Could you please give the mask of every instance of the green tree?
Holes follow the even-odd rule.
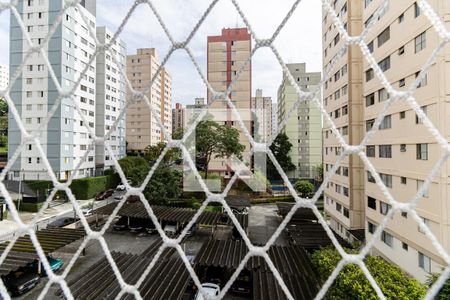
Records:
[[[450,278],[446,280],[445,284],[444,284],[435,298],[435,300],[445,300],[450,299]],[[430,287],[437,281],[440,275],[441,274],[434,273],[428,278],[427,283],[427,285]]]
[[[8,107],[6,101],[0,98],[0,148],[6,148],[8,143],[8,137],[7,139],[8,131]]]
[[[323,178],[324,170],[323,163],[320,163],[320,164],[314,167],[314,168],[316,172],[316,180],[319,182],[323,182]]]
[[[314,185],[310,182],[306,180],[298,180],[295,184],[295,188],[299,194],[301,198],[308,198],[312,197],[314,189]]]
[[[415,279],[407,276],[401,269],[379,257],[373,256],[368,256],[364,261],[366,266],[387,299],[422,299],[426,292],[426,287]],[[336,278],[332,285],[328,290],[327,296],[331,299],[378,299],[377,295],[362,271],[356,264],[351,264],[345,266]],[[314,252],[312,256],[312,261],[318,272],[323,283],[331,274],[342,257],[334,247],[329,247]],[[351,250],[345,250],[349,253],[355,254],[358,252]]]
[[[145,150],[143,155],[144,159],[148,161],[152,165],[154,164],[161,154],[166,146],[167,145],[161,142],[156,145],[152,146],[147,146]],[[175,164],[180,164],[181,162],[182,153],[180,149],[176,148],[172,148],[167,151],[160,164],[160,166],[170,167]]]
[[[275,139],[271,145],[270,148],[281,167],[285,172],[295,170],[295,166],[292,162],[291,157],[289,156],[292,146],[286,134],[281,132]],[[270,179],[280,179],[281,177],[270,159],[269,159],[267,163],[267,174]]]
[[[165,167],[160,167],[155,170],[155,172],[144,190],[145,197],[149,200],[151,204],[155,204],[162,205],[167,204],[168,201],[179,198],[182,192],[182,172],[178,170],[173,170],[169,168]]]
[[[197,168],[205,171],[205,180],[208,176],[209,165],[212,158],[224,158],[234,155],[241,159],[242,153],[245,148],[245,146],[239,143],[239,132],[236,128],[226,125],[222,125],[210,120],[199,122],[196,129],[196,142],[195,140]]]

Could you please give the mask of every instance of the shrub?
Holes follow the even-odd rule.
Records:
[[[38,212],[43,205],[43,203],[26,203],[21,201],[20,204],[19,211],[29,212],[33,212],[34,213]],[[18,208],[18,201],[14,201],[16,208]]]
[[[445,300],[450,299],[450,278],[446,280],[445,284],[444,284],[435,298],[437,300]],[[435,273],[431,275],[427,281],[427,285],[430,287],[437,281],[440,275]]]
[[[387,299],[419,299],[423,298],[426,292],[426,287],[420,283],[415,279],[408,277],[401,269],[379,257],[373,256],[368,256],[365,260],[365,264]],[[377,295],[362,271],[357,265],[351,264],[344,267],[336,278],[332,285],[329,289],[327,295],[331,299],[378,299]],[[321,279],[324,281],[331,275],[341,258],[337,250],[333,247],[329,247],[314,252],[312,256],[312,261],[319,273]],[[357,253],[352,250],[345,249],[349,253]]]
[[[93,198],[98,194],[103,191],[107,189],[114,188],[118,185],[120,181],[118,176],[114,175],[109,175],[107,176],[103,176],[88,178],[83,178],[74,180],[70,186],[70,188],[76,199],[81,200],[85,200]]]

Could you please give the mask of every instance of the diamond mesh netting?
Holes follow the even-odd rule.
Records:
[[[294,299],[267,252],[287,225],[296,210],[302,207],[311,208],[342,258],[332,274],[323,285],[315,298],[324,298],[328,289],[346,264],[355,264],[359,266],[369,281],[379,298],[385,299],[383,293],[365,265],[363,260],[395,212],[407,212],[415,220],[446,263],[444,272],[428,291],[425,299],[432,299],[450,276],[450,256],[414,209],[446,161],[450,151],[450,145],[443,135],[438,131],[420,107],[414,96],[415,91],[436,57],[450,40],[450,34],[443,22],[426,0],[419,0],[418,4],[441,39],[438,46],[423,68],[416,80],[407,91],[397,91],[388,80],[376,61],[364,40],[390,2],[385,0],[360,36],[350,36],[329,0],[322,0],[323,9],[332,19],[345,43],[325,71],[319,89],[311,92],[302,91],[290,73],[281,56],[274,45],[274,41],[297,8],[300,0],[295,1],[282,21],[268,39],[259,38],[241,9],[238,0],[230,0],[250,32],[255,44],[247,61],[241,68],[225,93],[215,91],[204,75],[188,45],[200,26],[219,0],[213,0],[184,41],[175,41],[157,9],[157,1],[139,0],[134,2],[109,43],[102,44],[97,40],[95,29],[92,29],[80,5],[81,0],[66,0],[61,11],[41,44],[35,44],[30,37],[17,7],[19,1],[0,2],[0,12],[5,16],[8,9],[19,25],[29,46],[18,69],[13,73],[8,87],[0,92],[0,96],[5,99],[22,135],[22,144],[10,158],[0,177],[0,190],[10,210],[12,218],[19,226],[19,234],[15,235],[0,257],[0,266],[21,234],[28,234],[45,269],[49,279],[38,298],[44,299],[52,284],[59,284],[65,296],[69,299],[73,298],[66,279],[75,262],[89,241],[98,240],[121,287],[117,300],[127,293],[133,294],[138,299],[142,298],[138,290],[165,248],[172,247],[178,252],[196,286],[201,290],[201,283],[180,244],[182,240],[209,203],[221,203],[245,242],[249,251],[220,293],[219,298],[223,298],[251,256],[263,257],[288,299]],[[206,114],[205,109],[187,129],[182,140],[172,140],[153,106],[143,91],[136,91],[126,77],[126,84],[131,94],[129,103],[144,100],[168,140],[165,148],[139,188],[130,186],[107,139],[126,113],[124,108],[105,138],[97,137],[86,121],[73,94],[100,50],[110,52],[111,46],[122,32],[133,12],[143,6],[148,6],[164,30],[172,45],[162,62],[157,73],[161,70],[174,52],[178,50],[185,51],[208,90],[213,96],[213,102],[225,100],[246,137],[251,142],[251,153],[265,152],[280,174],[284,182],[295,199],[295,204],[277,229],[264,246],[254,246],[224,199],[239,176],[238,172],[234,174],[222,193],[211,193],[203,181],[184,143],[185,139],[194,132],[196,126]],[[103,236],[125,201],[119,203],[100,231],[92,230],[87,221],[69,186],[72,181],[72,176],[66,183],[59,182],[45,154],[40,139],[39,130],[43,130],[45,124],[32,132],[27,131],[20,114],[10,96],[10,89],[19,78],[27,60],[34,53],[39,53],[49,71],[50,77],[58,91],[59,97],[48,113],[47,121],[52,117],[63,99],[70,99],[82,118],[87,129],[93,138],[92,146],[99,142],[103,142],[114,163],[115,168],[128,189],[124,199],[131,195],[139,196],[164,243],[135,285],[131,285],[124,281]],[[344,150],[332,168],[326,175],[321,186],[312,199],[303,199],[298,195],[269,147],[276,134],[266,143],[255,142],[243,122],[234,104],[228,97],[236,81],[257,50],[266,47],[271,49],[287,78],[298,94],[299,99],[278,127],[278,134],[302,101],[312,101],[321,112],[325,121]],[[408,103],[444,151],[444,155],[437,161],[415,197],[406,204],[395,200],[364,151],[369,139],[375,134],[389,107],[398,100]],[[315,204],[344,158],[350,155],[358,155],[392,207],[372,237],[357,255],[348,255],[338,242],[327,223]],[[373,127],[358,145],[348,145],[323,105],[319,96],[322,87],[329,77],[338,59],[343,56],[351,45],[359,46],[365,58],[390,96],[377,118]],[[144,188],[170,148],[182,149],[184,159],[190,166],[207,197],[179,237],[172,239],[165,234],[143,193]],[[52,271],[43,249],[39,243],[35,228],[36,222],[59,190],[66,193],[86,232],[86,238],[59,276]],[[74,85],[65,90],[58,81],[50,63],[45,48],[60,24],[65,12],[78,7],[90,35],[96,42],[96,51]],[[18,159],[25,144],[32,144],[37,147],[54,187],[43,206],[30,223],[23,222],[5,186],[4,181],[14,162]],[[0,280],[0,296],[9,300],[7,290]],[[151,88],[156,76],[148,84],[147,91]],[[81,160],[72,174],[76,173],[81,164]],[[116,63],[120,65],[114,55],[110,55]],[[127,70],[120,70],[125,78]]]

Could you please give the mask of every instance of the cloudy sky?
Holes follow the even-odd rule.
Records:
[[[321,62],[321,1],[313,0],[302,0],[274,43],[286,63],[307,62],[307,71],[320,71],[322,67]],[[155,47],[162,59],[170,48],[170,43],[162,28],[147,4],[141,4],[134,12],[131,17],[120,37],[127,43],[127,50],[129,54],[135,53],[136,48]],[[168,29],[176,41],[184,41],[211,2],[206,0],[162,0],[153,1]],[[219,35],[222,28],[235,27],[243,27],[244,23],[230,0],[220,0],[207,17],[191,41],[189,45],[204,74],[206,74],[206,43],[208,35]],[[267,38],[271,36],[291,7],[294,1],[290,0],[240,0],[238,2],[258,38]],[[206,88],[201,81],[186,53],[182,50],[177,50],[171,57],[166,66],[172,76],[173,84],[173,103],[178,102],[185,104],[192,103],[196,97],[206,97]],[[274,102],[276,101],[276,92],[281,81],[281,68],[272,52],[267,47],[257,50],[252,60],[253,73],[252,78],[253,95],[258,87],[264,90],[264,96],[271,96]],[[105,25],[114,31],[118,28],[134,1],[130,0],[97,0],[97,26]],[[3,12],[0,16],[0,63],[8,65],[9,37],[9,12]]]

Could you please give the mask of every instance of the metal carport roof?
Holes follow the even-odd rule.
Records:
[[[28,264],[28,263],[33,261],[39,258],[36,253],[32,253],[18,252],[10,251],[3,262],[0,266],[0,275],[4,275],[9,273],[10,271],[15,270]],[[4,253],[0,252],[0,256]]]

